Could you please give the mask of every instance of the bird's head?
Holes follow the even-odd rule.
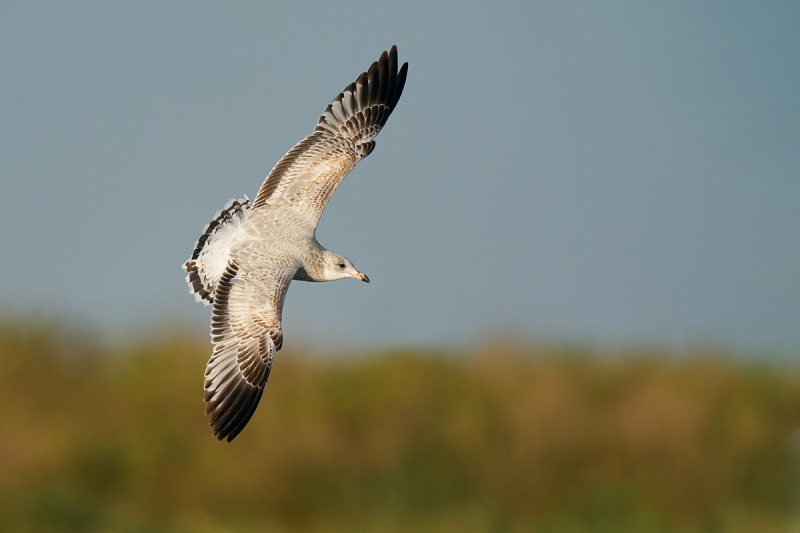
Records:
[[[364,274],[360,272],[355,268],[350,260],[326,249],[324,257],[324,273],[326,280],[335,280],[350,277],[369,283],[369,278]]]

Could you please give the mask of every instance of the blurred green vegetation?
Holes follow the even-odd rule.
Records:
[[[266,395],[249,426],[231,445],[213,440],[203,413],[202,375],[210,347],[206,337],[164,332],[128,345],[110,347],[76,331],[6,319],[0,323],[0,530],[8,532],[288,532],[437,531],[446,532],[798,532],[799,475],[800,371],[796,365],[747,361],[707,350],[677,355],[639,348],[617,353],[554,347],[522,347],[488,342],[470,353],[393,350],[350,357],[323,358],[285,350],[277,356]]]

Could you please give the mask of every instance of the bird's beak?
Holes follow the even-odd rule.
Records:
[[[364,274],[360,272],[359,272],[353,277],[355,278],[368,283],[370,282],[369,278]]]

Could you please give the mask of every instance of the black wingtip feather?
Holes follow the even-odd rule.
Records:
[[[393,45],[389,52],[384,51],[378,60],[358,77],[354,87],[355,92],[350,91],[354,84],[350,84],[345,90],[354,97],[345,117],[338,116],[327,108],[320,118],[315,132],[339,135],[350,135],[358,142],[357,151],[361,157],[366,157],[374,147],[374,137],[386,123],[402,94],[407,76],[408,62],[398,70],[397,46]],[[377,130],[369,129],[377,126]]]
[[[240,432],[252,416],[258,404],[263,392],[263,387],[253,387],[243,381],[228,386],[221,399],[212,410],[211,417],[209,424],[212,428],[213,435],[219,440],[228,437],[229,442],[235,435],[230,436],[234,429],[238,428],[236,434]]]
[[[370,67],[367,73],[368,77],[368,86],[369,90],[368,95],[368,102],[370,103],[378,101],[379,89],[379,77],[378,73],[379,69],[379,62],[374,62]]]
[[[378,90],[377,99],[382,102],[389,101],[387,97],[389,92],[389,65],[388,54],[384,50],[378,63]]]
[[[236,404],[236,410],[232,404],[225,416],[210,424],[212,428],[212,432],[218,441],[226,440],[230,442],[243,430],[252,417],[259,403],[263,393],[264,388],[254,388],[248,386],[249,390],[245,391],[240,391]]]
[[[396,45],[391,48],[388,59],[388,72],[389,76],[388,83],[388,91],[386,96],[386,100],[391,103],[394,99],[394,96],[396,92],[397,78],[397,50]]]
[[[231,442],[244,428],[248,423],[253,415],[260,401],[263,392],[263,388],[257,389],[256,394],[251,397],[250,404],[243,408],[243,409],[240,413],[241,415],[238,424],[231,428],[226,438],[227,442]]]
[[[226,391],[223,403],[215,410],[209,423],[220,433],[229,434],[228,428],[237,422],[243,411],[242,406],[247,405],[254,388],[245,383],[240,382],[230,385],[228,391]]]
[[[389,106],[392,110],[395,108],[402,94],[406,80],[408,68],[408,64],[406,61],[402,66],[399,72],[398,72],[395,92]]]

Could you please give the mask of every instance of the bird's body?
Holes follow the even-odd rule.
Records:
[[[284,299],[291,280],[328,281],[349,277],[369,281],[349,260],[322,247],[315,238],[315,230],[322,211],[338,185],[355,165],[375,148],[374,139],[397,104],[405,83],[407,63],[398,70],[396,46],[334,99],[321,116],[313,133],[294,146],[269,173],[252,204],[248,199],[231,201],[214,218],[198,241],[191,259],[184,264],[190,289],[197,300],[213,307],[211,329],[213,352],[206,369],[205,390],[206,409],[215,437],[230,441],[244,428],[258,404],[271,369],[272,357],[282,346],[281,315]]]

